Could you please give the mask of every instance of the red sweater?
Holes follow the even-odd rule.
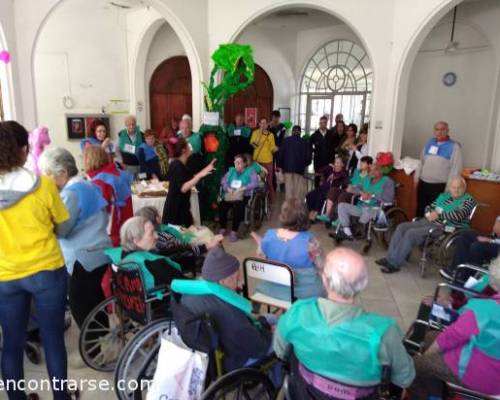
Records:
[[[99,179],[91,181],[101,189],[103,196],[108,203],[107,210],[110,215],[111,222],[109,235],[112,241],[113,246],[120,246],[120,237],[119,233],[122,225],[127,219],[133,216],[132,199],[131,195],[128,197],[124,206],[116,207],[113,205],[115,197],[115,192],[112,186]],[[88,172],[89,177],[93,178],[100,173],[106,173],[120,177],[120,173],[114,164],[109,164],[98,170]]]

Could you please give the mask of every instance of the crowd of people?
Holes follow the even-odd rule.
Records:
[[[178,296],[171,305],[193,315],[209,313],[218,327],[226,371],[246,366],[273,353],[290,363],[294,394],[302,399],[312,392],[328,397],[343,392],[353,393],[354,399],[374,396],[388,366],[391,384],[409,390],[417,399],[440,395],[439,379],[449,380],[492,395],[499,395],[500,333],[500,262],[496,258],[499,250],[500,218],[495,222],[492,237],[481,236],[466,230],[459,238],[452,265],[441,273],[450,280],[461,263],[489,264],[489,295],[467,301],[459,318],[437,337],[426,353],[412,360],[402,344],[403,335],[394,320],[365,310],[354,300],[369,285],[365,259],[354,250],[339,246],[327,254],[310,229],[311,223],[324,222],[337,241],[354,240],[353,223],[364,225],[378,217],[382,205],[394,203],[395,184],[367,150],[368,125],[346,124],[341,113],[335,117],[335,125],[328,129],[328,117],[320,117],[318,129],[309,137],[303,137],[300,125],[293,126],[289,135],[276,110],[269,119],[261,118],[255,131],[245,125],[239,113],[227,128],[229,140],[218,205],[218,233],[203,245],[190,244],[177,228],[194,225],[190,207],[190,191],[215,170],[215,159],[205,165],[202,135],[193,131],[190,116],[174,121],[159,136],[152,130],[141,131],[132,115],[127,117],[116,141],[112,141],[105,123],[96,119],[87,138],[81,142],[84,177],[80,174],[74,154],[61,147],[45,149],[38,164],[40,176],[25,167],[29,152],[28,131],[15,121],[0,122],[0,323],[3,337],[2,378],[18,381],[24,378],[23,357],[27,324],[34,307],[44,347],[49,378],[64,381],[67,377],[67,357],[64,339],[66,303],[78,328],[96,305],[111,295],[111,263],[135,262],[143,272],[146,289],[167,283]],[[416,175],[419,220],[400,224],[394,232],[386,256],[376,261],[384,273],[398,272],[414,248],[422,244],[430,228],[457,229],[467,228],[477,203],[466,190],[466,183],[461,176],[461,145],[449,138],[448,125],[441,121],[435,124],[434,137],[424,146]],[[271,204],[277,205],[276,189],[285,189],[285,200],[279,211],[279,228],[267,230],[263,236],[252,231],[259,257],[286,264],[293,270],[295,302],[279,319],[263,316],[255,324],[251,305],[235,293],[242,287],[239,259],[223,250],[221,241],[237,242],[251,194],[258,189],[268,192]],[[134,178],[166,180],[170,183],[163,211],[150,206],[133,211],[131,186]],[[286,287],[273,282],[264,282],[255,289],[279,300],[287,297]],[[66,387],[53,387],[55,400],[71,397]],[[307,168],[313,163],[314,189],[307,192]],[[19,389],[8,390],[9,399],[26,399],[25,392]],[[200,280],[192,280],[197,264],[202,264]]]

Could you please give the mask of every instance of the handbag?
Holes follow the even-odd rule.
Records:
[[[190,400],[195,400],[200,398],[204,388],[204,383],[208,366],[208,354],[190,349],[182,340],[176,328],[166,331],[162,334],[157,366],[152,382],[147,394],[147,400],[160,400],[167,399]]]

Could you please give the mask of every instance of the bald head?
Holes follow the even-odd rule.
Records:
[[[440,141],[445,140],[446,140],[449,135],[449,126],[447,122],[443,121],[437,121],[434,125],[434,135],[436,139]]]
[[[325,286],[330,298],[338,296],[346,300],[352,299],[367,287],[368,280],[366,268],[363,257],[352,249],[342,247],[338,247],[332,251],[327,255],[323,272],[323,277]]]

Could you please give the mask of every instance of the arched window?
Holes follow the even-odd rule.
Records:
[[[308,62],[301,79],[299,109],[300,124],[305,128],[306,132],[312,133],[319,125],[319,118],[324,115],[329,116],[329,124],[331,125],[336,113],[342,113],[346,122],[355,123],[359,126],[369,121],[369,115],[373,75],[368,55],[362,47],[349,40],[335,40],[328,43],[318,50]]]

